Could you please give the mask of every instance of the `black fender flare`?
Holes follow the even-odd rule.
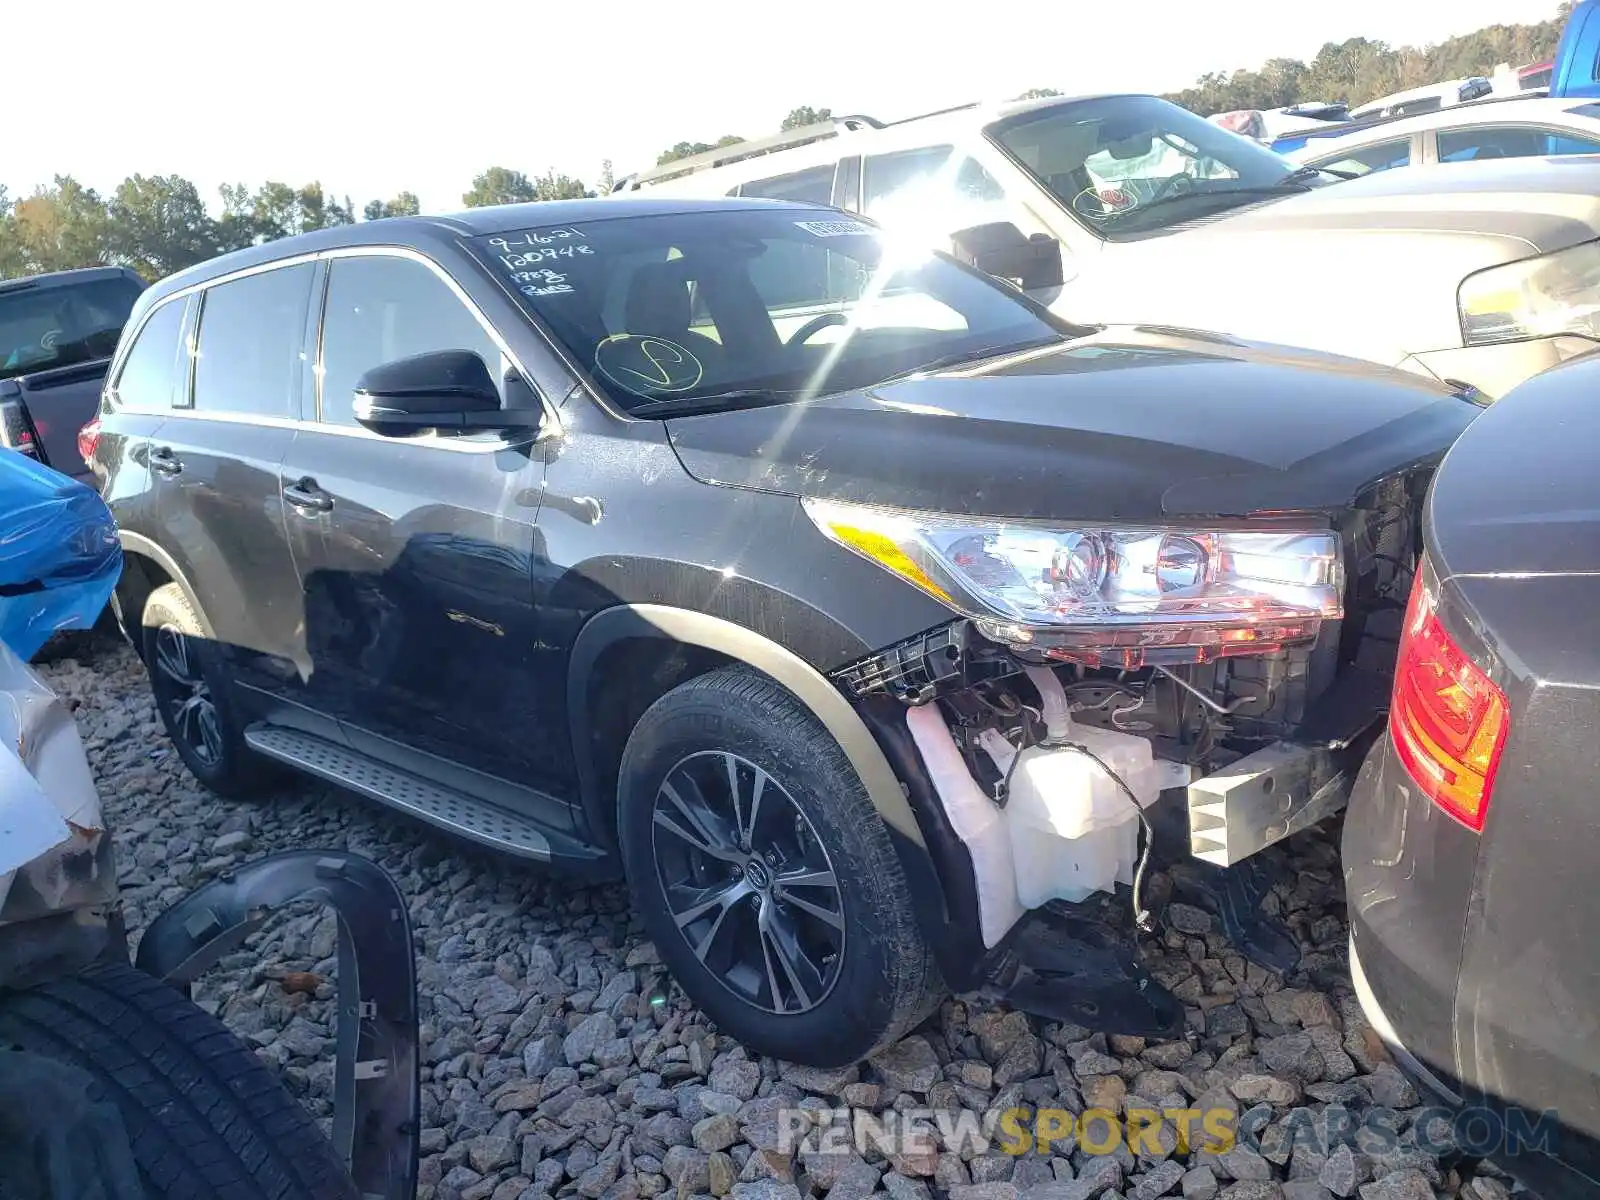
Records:
[[[606,808],[609,790],[596,777],[590,750],[587,684],[600,655],[619,641],[637,638],[663,639],[713,650],[762,672],[791,692],[834,737],[864,784],[872,805],[895,835],[925,850],[924,836],[906,794],[882,750],[855,708],[824,675],[788,648],[746,627],[706,613],[660,604],[632,603],[606,608],[589,619],[578,634],[569,657],[566,696],[573,750],[585,813],[595,838],[610,825]]]
[[[419,1042],[415,956],[406,901],[392,877],[376,863],[345,850],[284,851],[230,870],[182,898],[152,921],[140,942],[135,967],[182,990],[236,948],[278,908],[301,899],[316,899],[335,911],[338,926],[337,1027],[333,1142],[362,1195],[397,1200],[415,1196],[420,1125]]]

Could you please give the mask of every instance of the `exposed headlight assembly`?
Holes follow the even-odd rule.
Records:
[[[1570,334],[1600,339],[1600,242],[1588,242],[1554,253],[1493,267],[1467,277],[1458,290],[1458,304],[1465,345],[1484,345]]]
[[[894,510],[830,501],[806,500],[804,509],[826,536],[921,588],[954,610],[976,620],[985,635],[1008,644],[1034,646],[1053,657],[1093,665],[1128,667],[1200,662],[1238,654],[1259,654],[1286,644],[1314,639],[1323,621],[1342,617],[1343,570],[1338,536],[1329,530],[1275,528],[1266,530],[1045,525]]]

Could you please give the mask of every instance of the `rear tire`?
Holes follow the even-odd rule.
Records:
[[[142,616],[142,650],[158,712],[177,753],[190,773],[209,790],[225,798],[245,799],[257,796],[283,776],[281,770],[248,749],[231,699],[228,676],[189,599],[177,583],[168,583],[150,592]]]
[[[128,1159],[149,1200],[357,1200],[357,1191],[325,1136],[255,1054],[222,1025],[176,990],[122,963],[100,963],[73,977],[19,993],[0,993],[0,1063],[11,1052],[46,1059],[62,1068],[48,1077],[63,1111],[25,1112],[12,1105],[0,1118],[8,1149],[58,1140],[70,1120],[66,1144],[56,1143],[55,1176],[94,1184],[67,1194],[122,1198]],[[45,1164],[36,1156],[17,1154],[12,1163],[25,1162],[43,1175]],[[30,1193],[52,1195],[47,1178]],[[105,1139],[116,1132],[125,1136],[125,1145]]]
[[[904,1036],[931,1013],[945,991],[913,913],[910,892],[887,828],[838,743],[799,701],[775,682],[742,667],[730,667],[688,681],[657,701],[639,720],[624,751],[619,780],[619,831],[622,855],[638,911],[666,965],[687,994],[720,1028],[760,1054],[818,1067],[856,1062]]]

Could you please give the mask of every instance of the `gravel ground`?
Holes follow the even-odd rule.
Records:
[[[1358,1194],[1363,1200],[1500,1199],[1511,1189],[1495,1169],[1455,1152],[1438,1157],[1417,1148],[1418,1097],[1386,1060],[1345,980],[1343,900],[1333,837],[1319,832],[1290,843],[1285,881],[1266,903],[1286,918],[1304,946],[1303,966],[1286,980],[1245,962],[1212,930],[1208,914],[1174,905],[1148,951],[1153,971],[1189,1005],[1189,1040],[1157,1044],[1036,1021],[983,1004],[950,1001],[919,1032],[862,1068],[822,1072],[755,1058],[713,1028],[664,978],[619,886],[579,888],[463,845],[351,795],[298,780],[260,804],[232,804],[205,793],[180,766],[154,715],[141,665],[119,642],[76,640],[39,667],[59,693],[78,702],[78,719],[115,832],[128,919],[135,932],[171,901],[231,865],[283,848],[340,847],[369,856],[393,873],[409,899],[418,952],[423,1048],[422,1200],[606,1200],[733,1195],[738,1200],[860,1199],[947,1200],[1212,1200],[1314,1200]],[[1092,1155],[1069,1135],[1043,1151],[1014,1156],[950,1135],[860,1153],[825,1142],[785,1154],[778,1110],[830,1111],[845,1105],[889,1119],[913,1108],[997,1113],[1010,1108],[1228,1109],[1259,1138],[1220,1156],[1177,1145],[1171,1121],[1137,1148]],[[333,919],[314,910],[285,914],[204,980],[195,996],[250,1042],[321,1119],[331,1113]],[[1324,1134],[1338,1113],[1388,1113],[1393,1137],[1334,1148]]]

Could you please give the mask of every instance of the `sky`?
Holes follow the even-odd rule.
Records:
[[[660,150],[679,141],[773,132],[790,109],[804,104],[891,119],[1048,85],[1064,93],[1177,90],[1207,71],[1257,67],[1270,57],[1312,58],[1323,43],[1358,36],[1421,46],[1494,23],[1528,23],[1553,16],[1557,0],[1162,0],[984,0],[977,5],[911,0],[781,3],[776,0],[592,0],[585,4],[532,4],[522,0],[323,0],[275,8],[225,0],[81,0],[55,5],[11,2],[6,15],[5,116],[0,132],[0,179],[17,198],[60,172],[108,194],[129,173],[178,174],[193,180],[211,205],[222,182],[322,182],[329,194],[362,204],[409,189],[433,212],[456,210],[474,175],[494,164],[538,174],[550,166],[593,185],[606,158],[619,175],[651,165]]]

